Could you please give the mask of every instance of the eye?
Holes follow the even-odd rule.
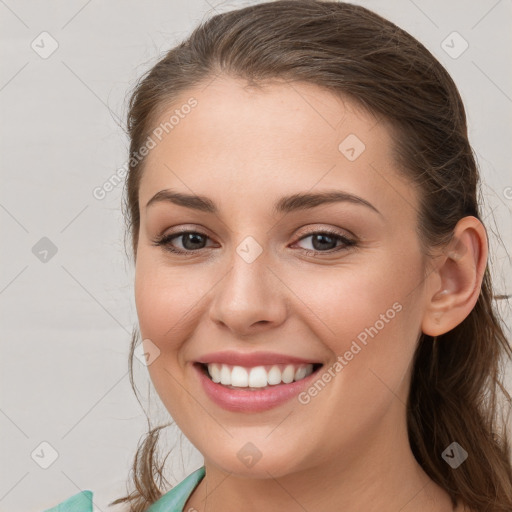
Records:
[[[157,238],[152,241],[152,245],[162,247],[169,252],[186,256],[190,256],[202,249],[206,248],[205,244],[209,237],[205,233],[194,231],[182,231],[168,234]],[[349,247],[357,245],[356,241],[348,238],[336,231],[326,229],[321,231],[315,231],[308,234],[299,239],[295,244],[309,238],[312,238],[312,249],[302,248],[305,251],[314,255],[322,253],[331,253],[345,250]],[[181,239],[182,248],[178,248],[173,245],[174,239]],[[341,246],[336,245],[341,242]]]
[[[348,238],[336,231],[328,230],[324,230],[320,231],[315,231],[299,239],[296,243],[300,242],[309,238],[311,238],[312,249],[305,248],[308,253],[331,253],[340,251],[356,245],[356,241]],[[335,245],[341,241],[341,246],[337,246]]]
[[[204,241],[209,238],[206,234],[194,231],[181,231],[158,237],[153,241],[152,245],[161,246],[170,252],[180,254],[190,254],[204,248]],[[172,241],[177,238],[181,240],[183,249],[177,248],[172,245]]]

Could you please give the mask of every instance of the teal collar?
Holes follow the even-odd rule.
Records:
[[[147,510],[147,512],[182,512],[186,502],[205,474],[205,467],[203,466],[191,474],[156,501]]]

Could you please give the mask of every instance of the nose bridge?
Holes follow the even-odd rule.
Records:
[[[278,285],[278,280],[270,269],[271,264],[268,250],[251,235],[244,237],[238,244],[233,246],[228,272],[220,282],[211,305],[211,317],[213,321],[223,324],[239,334],[245,333],[256,323],[263,325],[280,323],[285,312],[284,301]]]
[[[233,247],[233,252],[230,259],[231,269],[227,276],[223,288],[226,298],[230,297],[234,301],[233,305],[244,306],[252,305],[255,309],[259,301],[264,301],[265,297],[269,295],[269,285],[268,272],[269,258],[268,249],[264,248],[253,236],[249,235],[244,237],[237,245]]]

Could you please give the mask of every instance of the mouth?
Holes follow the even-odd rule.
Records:
[[[295,364],[283,364],[263,365],[248,367],[218,363],[207,363],[195,362],[194,366],[213,383],[220,385],[225,388],[233,390],[256,391],[263,391],[269,389],[281,387],[305,379],[318,372],[323,365],[322,363]]]

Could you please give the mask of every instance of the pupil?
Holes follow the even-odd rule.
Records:
[[[200,243],[201,242],[200,237],[201,239],[202,235],[194,233],[188,233],[184,235],[184,242],[183,244],[185,248],[190,249],[195,249],[199,248],[193,245],[194,243],[194,237],[196,239],[195,243]],[[192,238],[192,246],[191,248],[188,243]],[[199,238],[199,242],[198,241]]]
[[[320,245],[316,243],[315,243],[318,238],[320,238],[324,240],[327,239],[327,243],[328,245],[333,243],[333,237],[327,235],[319,234],[320,235],[315,235],[313,238],[313,245],[315,249],[316,250],[321,249],[325,249],[326,247],[322,245],[322,242],[320,242]]]

